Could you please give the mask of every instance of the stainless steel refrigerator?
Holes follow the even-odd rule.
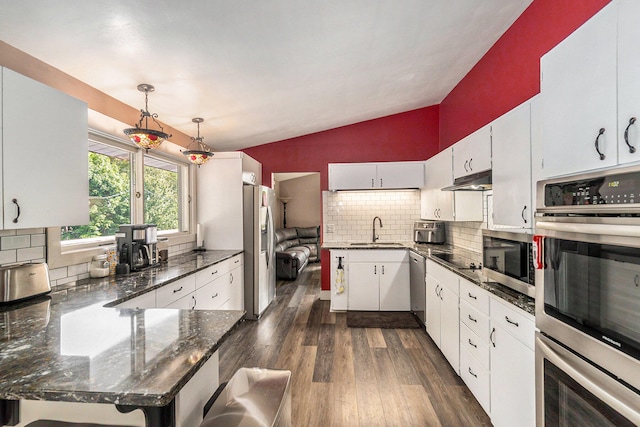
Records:
[[[244,185],[243,190],[243,243],[245,259],[244,268],[244,295],[246,318],[252,320],[257,320],[275,297],[276,274],[275,269],[275,256],[274,223],[272,214],[275,201],[275,194],[273,189],[263,186]]]

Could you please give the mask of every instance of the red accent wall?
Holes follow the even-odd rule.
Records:
[[[610,0],[535,0],[485,55],[446,97],[440,104],[440,150],[446,148],[540,92],[540,72],[539,59],[607,4]]]

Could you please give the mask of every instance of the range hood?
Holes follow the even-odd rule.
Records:
[[[481,172],[480,172],[455,179],[453,185],[441,189],[444,191],[483,191],[492,189],[492,170],[486,170]]]

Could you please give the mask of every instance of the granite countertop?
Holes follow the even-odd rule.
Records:
[[[119,404],[137,406],[163,406],[169,403],[205,362],[209,359],[244,316],[244,311],[217,311],[162,309],[118,309],[111,306],[234,256],[242,251],[208,251],[171,257],[168,264],[123,276],[83,280],[73,287],[57,290],[48,295],[13,306],[0,307],[0,399],[28,399]]]
[[[459,262],[461,261],[469,264],[473,262],[477,265],[482,261],[482,254],[447,244],[418,244],[413,242],[375,243],[366,244],[342,242],[328,242],[322,244],[322,249],[344,249],[348,250],[361,249],[408,249],[429,259],[441,265],[489,292],[530,314],[535,316],[535,299],[528,296],[487,278],[480,269],[473,271],[468,269],[462,270],[454,264],[437,257],[441,254],[449,254]]]

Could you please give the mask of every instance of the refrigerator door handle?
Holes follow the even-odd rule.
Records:
[[[267,216],[266,220],[268,229],[267,236],[268,241],[267,242],[267,268],[270,268],[270,264],[271,260],[274,250],[274,237],[273,220],[272,216],[271,207],[267,205]]]

